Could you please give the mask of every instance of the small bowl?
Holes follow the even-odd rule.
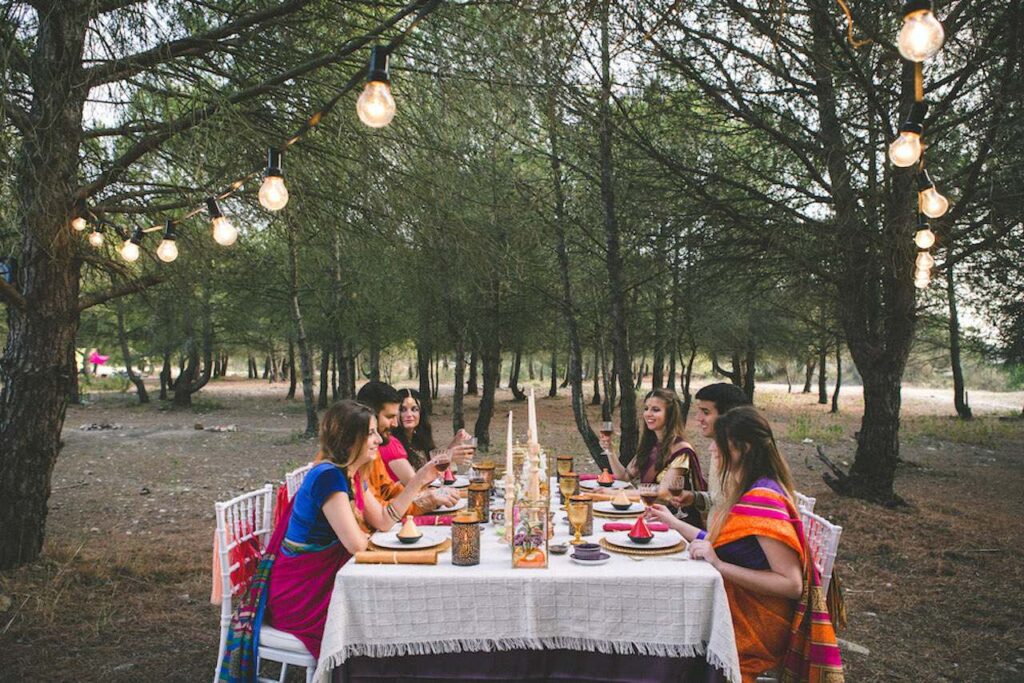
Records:
[[[548,548],[551,553],[557,555],[562,555],[568,552],[569,544],[549,544]]]
[[[423,537],[422,533],[414,537],[402,536],[401,535],[397,536],[398,540],[403,543],[408,544],[413,544],[419,541]]]
[[[612,502],[612,505],[616,510],[623,511],[629,510],[632,506],[632,501],[625,504],[618,503]]]
[[[614,479],[610,480],[612,481],[605,482],[600,480],[598,480],[598,484],[603,487],[610,487],[614,484]]]
[[[628,538],[633,542],[637,544],[643,545],[648,543],[652,540],[653,536],[637,537],[632,535],[628,535]]]

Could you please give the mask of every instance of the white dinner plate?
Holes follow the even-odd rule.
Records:
[[[448,487],[453,488],[461,488],[468,487],[470,483],[468,476],[457,475],[455,479],[455,482],[451,484],[447,484]],[[436,488],[441,486],[443,482],[439,477],[429,484],[430,486]]]
[[[456,511],[461,510],[467,507],[468,503],[467,499],[463,498],[458,501],[454,506],[447,507],[443,507],[435,508],[431,513],[447,513]]]
[[[608,543],[620,547],[633,549],[638,548],[656,549],[672,547],[677,544],[682,540],[682,536],[674,530],[670,530],[666,532],[655,532],[653,537],[648,543],[640,544],[636,543],[629,539],[628,532],[615,532],[609,534],[603,537]]]
[[[620,510],[614,507],[612,503],[608,501],[595,502],[593,506],[594,511],[609,514],[614,514],[628,516],[638,514],[643,512],[644,508],[643,504],[638,502],[632,502],[630,507],[626,510]]]
[[[371,536],[371,540],[374,545],[385,548],[397,550],[414,550],[430,548],[442,544],[448,536],[436,530],[419,528],[423,536],[415,543],[407,544],[398,539],[397,531],[381,532],[377,532]]]
[[[586,480],[579,482],[580,487],[593,490],[604,489],[608,489],[612,490],[628,488],[632,485],[628,482],[618,480],[614,480],[611,486],[606,487],[602,486],[595,480]]]

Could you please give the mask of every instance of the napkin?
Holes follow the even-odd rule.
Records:
[[[421,516],[415,516],[414,521],[417,526],[450,526],[452,522],[452,516],[432,515],[423,515]]]
[[[428,564],[433,565],[437,564],[437,551],[433,549],[414,551],[366,551],[358,552],[354,555],[356,564]]]
[[[580,482],[581,481],[596,480],[599,475],[595,474],[581,473],[578,478]]]
[[[628,531],[632,529],[633,524],[627,523],[619,523],[611,522],[603,524],[603,530],[608,532],[621,531]],[[647,526],[651,531],[658,532],[664,532],[668,531],[668,525],[661,523],[648,522]]]

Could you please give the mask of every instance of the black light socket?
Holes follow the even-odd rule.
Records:
[[[165,229],[163,235],[163,240],[176,241],[176,225],[175,221],[168,219],[165,224]]]
[[[268,148],[268,163],[264,173],[268,177],[283,177],[282,164],[282,153],[278,150],[274,148]]]
[[[210,218],[213,219],[224,217],[220,209],[216,198],[212,196],[206,199],[207,210]]]
[[[918,213],[917,227],[917,231],[923,230],[930,229],[927,217],[922,213]]]
[[[927,102],[914,102],[907,120],[901,125],[900,132],[911,132],[920,135],[923,131],[923,123],[927,110]]]
[[[924,10],[933,11],[933,5],[931,0],[910,0],[903,5],[902,12],[903,16],[905,17],[912,13]]]
[[[141,244],[144,234],[141,228],[136,227],[131,234],[128,240],[138,246]]]
[[[387,48],[383,46],[374,46],[371,50],[367,80],[370,82],[379,82],[390,83],[388,68],[389,52]]]

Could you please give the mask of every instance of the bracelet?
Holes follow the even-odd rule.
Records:
[[[386,505],[385,510],[390,518],[391,517],[394,522],[400,522],[401,516],[397,514],[392,502],[390,502]]]
[[[705,530],[700,530],[697,534],[694,540],[704,540],[707,536],[707,531]]]

